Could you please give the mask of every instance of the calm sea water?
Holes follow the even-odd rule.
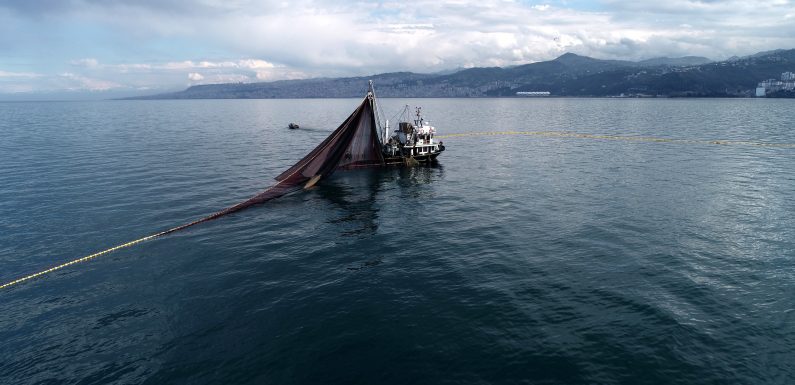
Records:
[[[298,193],[17,286],[0,292],[0,384],[271,383],[275,384],[546,383],[579,384],[698,383],[787,384],[795,381],[795,148],[653,142],[534,136],[449,137],[438,166],[340,172],[314,190]],[[360,101],[350,100],[111,101],[102,102],[0,103],[0,280],[4,281],[198,218],[257,193],[323,139]],[[405,104],[420,105],[441,134],[489,131],[567,131],[588,134],[795,144],[795,108],[786,100],[435,99],[413,100],[384,99],[382,108],[392,114]],[[302,125],[300,130],[285,129],[292,120]]]

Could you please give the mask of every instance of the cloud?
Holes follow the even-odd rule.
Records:
[[[83,90],[90,91],[104,91],[124,87],[121,85],[114,82],[100,79],[96,79],[83,76],[68,72],[66,72],[59,75],[62,79],[66,80],[65,84],[68,85],[63,89],[70,91],[79,91]]]
[[[0,48],[17,62],[34,63],[51,62],[48,74],[67,73],[131,88],[183,87],[187,75],[192,82],[264,81],[315,76],[344,76],[396,71],[431,72],[459,67],[515,65],[551,59],[568,51],[605,59],[643,59],[660,56],[698,55],[718,59],[772,49],[795,47],[795,3],[783,0],[765,2],[732,0],[718,1],[691,0],[639,1],[600,0],[585,8],[577,8],[577,2],[558,1],[534,2],[497,0],[461,1],[419,1],[339,2],[328,0],[298,0],[290,3],[273,0],[203,1],[46,0],[25,2],[4,2],[0,7]],[[24,67],[8,67],[0,57],[0,68],[17,73],[33,73]],[[36,78],[42,84],[57,77]],[[60,62],[51,58],[60,54]]]
[[[230,61],[195,61],[189,60],[177,62],[169,62],[162,64],[147,65],[147,69],[183,70],[192,69],[252,69],[273,68],[277,66],[274,64],[263,60],[255,59],[242,59],[244,60]]]
[[[99,66],[99,63],[97,59],[93,58],[81,58],[83,59],[72,60],[70,63],[74,66],[86,67],[91,68],[95,68]]]
[[[309,77],[306,73],[267,61],[253,58],[233,60],[190,60],[144,63],[105,63],[95,59],[76,59],[69,62],[73,68],[56,76],[43,79],[52,87],[73,91],[79,90],[102,91],[124,89],[133,90],[150,89],[154,91],[160,91],[177,89],[187,86],[183,80],[187,77],[191,84],[198,84],[268,81],[305,78]],[[0,72],[0,79],[3,74],[11,75],[11,73]],[[15,73],[16,77],[23,75]]]
[[[22,93],[34,91],[36,90],[40,79],[45,77],[45,75],[32,72],[16,72],[0,70],[0,93]]]
[[[5,78],[37,78],[42,76],[44,75],[36,73],[28,72],[12,72],[4,71],[0,70],[0,79]]]
[[[795,31],[784,10],[795,11],[792,3],[767,4],[734,1],[718,2],[675,0],[668,2],[606,2],[599,11],[570,9],[550,4],[531,5],[521,2],[485,0],[469,3],[428,1],[403,2],[387,1],[377,4],[334,5],[324,2],[305,2],[278,13],[260,12],[230,15],[207,23],[208,39],[229,49],[269,58],[299,69],[326,74],[361,74],[395,70],[432,71],[463,66],[512,65],[550,59],[568,51],[604,58],[641,59],[657,56],[703,55],[718,59],[736,55],[751,54],[758,50],[795,46]],[[691,28],[680,28],[687,23]]]

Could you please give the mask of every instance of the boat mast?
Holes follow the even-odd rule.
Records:
[[[382,126],[380,116],[380,111],[374,89],[373,81],[369,79],[368,94],[368,98],[370,98],[375,114],[375,118],[379,131],[381,135],[381,142],[382,144],[386,143],[388,134],[387,129]]]

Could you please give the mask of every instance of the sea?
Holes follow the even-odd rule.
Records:
[[[486,98],[482,99],[379,99],[383,118],[391,120],[405,105],[420,106],[446,147],[435,165],[340,171],[312,190],[302,191],[175,233],[127,248],[0,290],[0,384],[795,384],[795,110],[791,100],[711,99]],[[273,178],[313,149],[357,107],[361,99],[223,100],[0,102],[0,279],[2,283],[200,218],[271,187]]]

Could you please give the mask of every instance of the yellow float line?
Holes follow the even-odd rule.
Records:
[[[124,248],[155,238],[169,232],[166,231],[151,235],[132,241],[77,259],[61,264],[43,271],[42,271],[11,281],[0,286],[0,290],[4,289],[9,287],[32,279],[67,267],[81,262],[85,262],[108,253]]]
[[[236,205],[220,211],[195,221],[185,224],[154,234],[122,244],[107,249],[90,255],[72,260],[42,271],[28,275],[18,279],[0,285],[0,290],[7,288],[67,267],[78,263],[85,262],[120,249],[130,247],[139,243],[147,241],[157,237],[172,233],[219,217],[238,210],[240,206],[251,201],[247,200]],[[281,184],[275,184],[256,196],[259,196]],[[288,178],[298,172],[298,169],[288,176]]]
[[[674,143],[688,144],[731,145],[741,145],[765,147],[795,148],[795,143],[771,143],[747,141],[717,140],[697,140],[675,139],[651,137],[620,136],[612,135],[589,134],[563,131],[495,131],[493,132],[479,132],[459,133],[435,136],[435,138],[443,139],[461,137],[484,136],[515,135],[521,135],[547,137],[572,138],[578,138],[643,142]]]

